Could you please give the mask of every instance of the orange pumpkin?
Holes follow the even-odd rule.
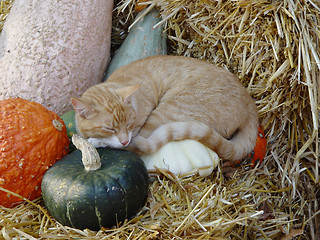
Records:
[[[264,157],[265,157],[267,144],[267,140],[263,130],[261,126],[259,126],[258,129],[258,134],[256,142],[256,144],[253,151],[250,153],[242,160],[234,162],[231,166],[235,168],[242,166],[251,166],[251,168],[254,168],[257,164],[262,162]]]
[[[257,163],[261,163],[266,153],[267,140],[265,136],[265,135],[261,126],[259,126],[258,131],[258,135],[255,148],[253,154],[249,155],[251,158],[251,163],[252,169]]]
[[[57,114],[44,108],[41,104],[18,98],[12,98],[0,101],[0,185],[1,187],[16,193],[30,200],[37,198],[41,195],[41,190],[40,186],[43,175],[50,166],[68,153],[69,140],[67,134],[66,126]],[[0,205],[9,207],[16,203],[21,201],[21,199],[0,190]]]
[[[139,12],[146,8],[148,5],[142,4],[139,3],[144,3],[148,1],[149,0],[138,0],[136,3],[135,7],[135,11],[138,12]]]

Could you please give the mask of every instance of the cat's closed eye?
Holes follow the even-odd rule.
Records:
[[[102,127],[103,130],[114,133],[117,131],[113,128],[109,127]]]
[[[134,127],[134,123],[130,123],[127,125],[127,129],[129,129],[133,127]]]

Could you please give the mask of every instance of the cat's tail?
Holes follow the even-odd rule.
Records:
[[[193,139],[205,145],[217,153],[222,159],[234,161],[241,160],[254,150],[258,132],[258,122],[254,120],[250,120],[243,128],[239,128],[231,139],[227,139],[225,138],[215,130],[202,123],[192,122],[175,122],[163,125],[158,128],[152,133],[150,137],[146,138],[138,136],[134,139],[134,144],[142,153],[151,153],[156,151],[168,142],[187,139]]]

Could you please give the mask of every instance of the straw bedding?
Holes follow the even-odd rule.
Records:
[[[163,171],[151,184],[148,202],[137,217],[112,229],[103,229],[98,232],[74,229],[62,226],[53,219],[46,210],[41,198],[32,202],[28,202],[11,209],[0,207],[0,239],[69,239],[73,238],[86,239],[320,239],[319,147],[320,75],[320,2],[315,0],[255,0],[242,0],[238,1],[224,0],[154,0],[146,2],[147,6],[157,7],[162,15],[168,38],[169,54],[192,56],[214,63],[229,70],[237,75],[255,99],[260,112],[260,118],[268,137],[268,151],[263,163],[252,170],[238,169],[231,178],[223,175],[223,170],[220,165],[210,177],[202,178],[195,174],[183,179]],[[119,46],[126,35],[127,29],[133,21],[135,0],[116,1],[113,28],[113,51]],[[1,13],[1,25],[13,1],[1,1]]]

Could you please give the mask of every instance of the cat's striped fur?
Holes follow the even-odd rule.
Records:
[[[245,89],[233,74],[223,69],[203,61],[192,58],[172,56],[156,56],[140,60],[123,67],[114,72],[106,82],[92,87],[85,92],[81,99],[72,98],[72,103],[76,112],[77,132],[97,147],[106,146],[117,148],[125,147],[139,153],[145,153],[154,152],[169,141],[188,139],[197,140],[213,150],[222,158],[228,160],[240,160],[252,151],[256,142],[258,127],[258,119],[256,105]]]

